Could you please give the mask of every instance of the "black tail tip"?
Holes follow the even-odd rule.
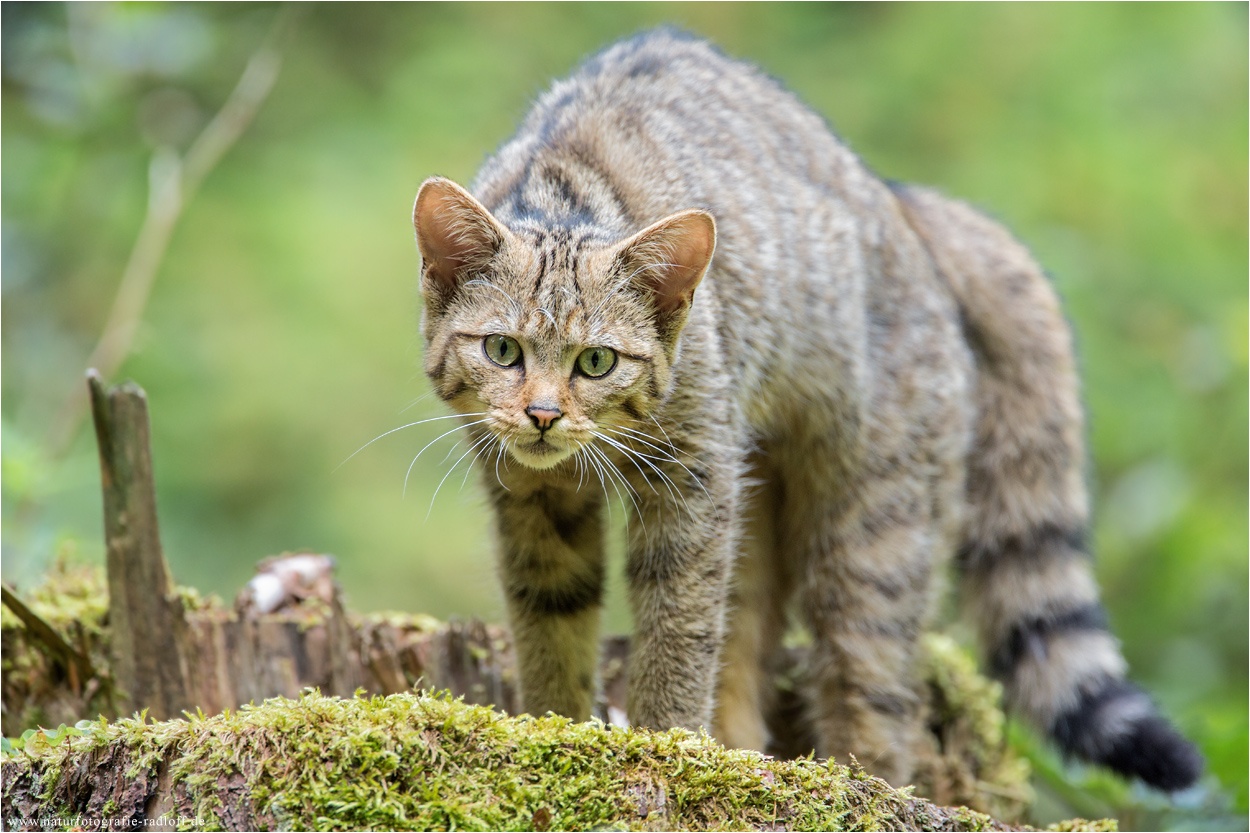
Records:
[[[1193,785],[1204,772],[1204,760],[1194,745],[1182,736],[1161,716],[1152,715],[1135,722],[1133,729],[1118,736],[1106,751],[1101,762],[1112,769],[1127,775],[1135,775],[1151,786],[1169,792],[1182,790]]]
[[[1058,717],[1050,728],[1052,736],[1067,754],[1108,767],[1128,777],[1136,776],[1150,786],[1169,792],[1179,791],[1193,785],[1203,773],[1204,761],[1196,747],[1177,732],[1169,722],[1160,715],[1146,694],[1127,681],[1111,679],[1087,690],[1075,706]]]

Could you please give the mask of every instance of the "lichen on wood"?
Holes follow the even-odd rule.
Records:
[[[41,741],[37,736],[3,758],[3,813],[8,821],[54,816],[115,819],[114,826],[164,816],[196,829],[441,830],[629,829],[634,830],[1015,830],[971,810],[937,806],[865,774],[859,767],[808,759],[781,761],[753,752],[727,750],[705,736],[680,730],[658,733],[613,728],[596,721],[577,724],[561,717],[511,717],[443,695],[416,693],[340,699],[309,692],[296,701],[277,699],[213,717],[153,723],[132,719],[98,722],[85,732]],[[1065,829],[1111,830],[1114,822],[1078,823]]]

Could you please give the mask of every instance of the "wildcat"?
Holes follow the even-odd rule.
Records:
[[[801,102],[761,72],[681,33],[661,29],[614,45],[543,94],[513,137],[485,163],[470,191],[439,177],[422,184],[414,210],[424,308],[425,369],[439,396],[461,415],[493,506],[502,582],[516,645],[520,688],[525,710],[585,719],[591,714],[604,566],[605,511],[615,495],[629,506],[627,574],[636,627],[628,682],[628,715],[635,727],[708,727],[728,746],[764,749],[768,674],[793,599],[814,639],[811,717],[822,757],[853,755],[894,784],[908,782],[919,724],[913,660],[945,566],[953,556],[991,673],[1004,682],[1007,705],[1073,754],[1169,790],[1187,786],[1200,775],[1202,759],[1132,684],[1100,602],[1088,555],[1083,423],[1069,332],[1051,287],[1022,244],[972,209],[926,189],[882,183]]]

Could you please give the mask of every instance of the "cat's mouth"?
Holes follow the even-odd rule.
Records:
[[[569,457],[575,449],[562,445],[557,445],[541,437],[535,441],[525,444],[519,443],[512,445],[510,450],[513,457],[522,464],[535,469],[547,469],[553,467]]]

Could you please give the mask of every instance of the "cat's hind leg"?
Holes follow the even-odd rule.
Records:
[[[933,505],[926,480],[908,472],[877,477],[845,492],[831,505],[822,501],[818,485],[789,484],[786,516],[788,547],[807,556],[798,589],[801,610],[814,639],[810,663],[810,712],[818,743],[817,754],[846,763],[853,754],[866,769],[900,787],[911,779],[921,703],[914,672],[917,640],[929,614],[935,565],[942,544],[933,517]]]
[[[714,734],[726,747],[765,751],[770,739],[764,718],[773,701],[775,661],[778,647],[786,625],[785,605],[793,580],[789,565],[781,560],[777,545],[775,515],[780,505],[780,491],[767,466],[764,455],[757,453],[749,462],[750,469],[743,532],[733,576],[727,620],[727,639],[723,649]]]

